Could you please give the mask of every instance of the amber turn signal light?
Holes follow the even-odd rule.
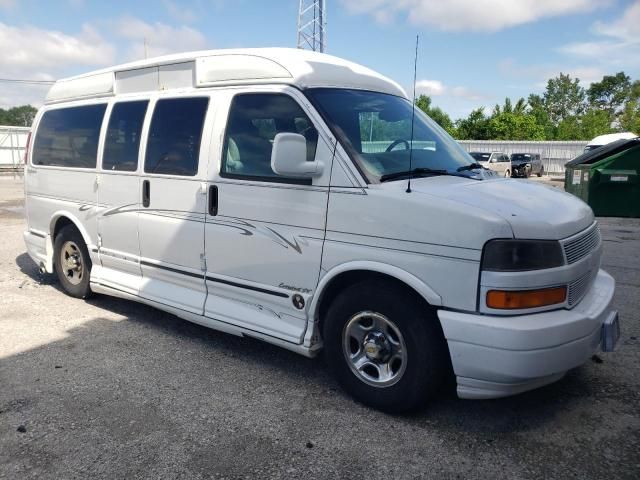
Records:
[[[566,300],[567,290],[566,286],[557,287],[534,290],[514,291],[493,290],[487,291],[486,303],[489,308],[498,309],[519,309],[534,308],[562,303]]]

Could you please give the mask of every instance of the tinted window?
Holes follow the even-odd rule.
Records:
[[[251,177],[255,179],[265,179],[282,182],[308,183],[307,180],[294,180],[279,176],[271,169],[271,155],[273,139],[277,133],[298,133],[304,135],[307,141],[307,161],[314,161],[318,135],[311,122],[301,108],[291,97],[281,94],[248,94],[235,96],[231,106],[225,138],[223,157],[222,175],[233,177]]]
[[[155,107],[150,128],[145,161],[145,172],[152,173],[191,176],[197,174],[201,138],[205,116],[208,104],[208,98],[181,98],[159,100]]]
[[[148,101],[119,102],[112,108],[108,127],[103,156],[103,170],[126,171],[135,171],[137,167],[140,138]]]
[[[34,144],[33,159],[33,164],[81,168],[95,168],[96,164],[98,141],[106,104],[57,109],[45,112],[39,124]]]

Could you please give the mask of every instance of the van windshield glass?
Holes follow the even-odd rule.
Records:
[[[316,88],[305,91],[370,182],[378,182],[387,179],[402,179],[401,173],[409,170],[409,157],[411,152],[411,169],[419,174],[428,175],[437,171],[440,174],[453,174],[474,177],[482,176],[482,170],[462,147],[441,128],[418,108],[416,108],[412,143],[412,106],[410,101],[397,96],[375,92],[348,89]]]

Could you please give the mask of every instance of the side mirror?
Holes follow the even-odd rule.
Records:
[[[306,139],[303,135],[295,133],[278,133],[275,137],[272,145],[271,162],[271,167],[274,172],[279,175],[297,178],[309,178],[321,175],[324,169],[324,165],[318,161],[306,161],[307,155],[307,150]]]

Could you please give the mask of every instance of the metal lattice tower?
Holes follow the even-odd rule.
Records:
[[[325,52],[326,42],[325,30],[326,26],[326,4],[325,0],[300,0],[299,5],[297,48],[304,49],[309,49],[314,51]]]

